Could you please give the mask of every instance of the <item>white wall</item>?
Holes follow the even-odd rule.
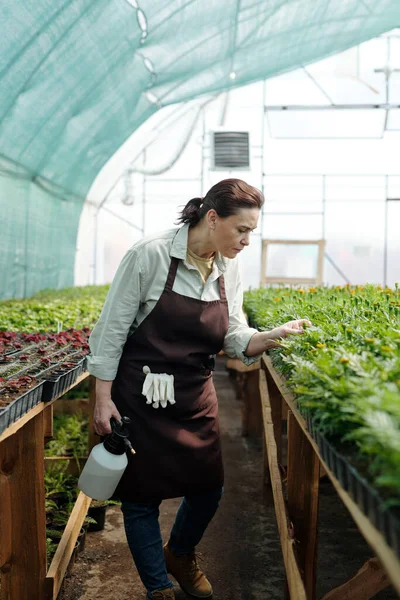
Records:
[[[179,207],[192,197],[204,194],[211,185],[227,176],[239,177],[265,190],[265,212],[320,212],[325,205],[325,221],[318,215],[265,215],[262,236],[277,239],[319,239],[325,230],[328,254],[352,283],[382,282],[383,274],[386,195],[400,198],[399,131],[383,133],[385,110],[269,112],[263,122],[263,104],[301,104],[328,104],[327,96],[320,88],[328,90],[332,101],[366,103],[385,102],[385,77],[373,71],[386,58],[383,49],[387,42],[379,39],[360,46],[356,79],[352,74],[355,67],[355,50],[311,66],[308,71],[321,83],[318,88],[303,70],[266,82],[264,99],[262,82],[231,92],[227,100],[224,94],[204,108],[204,119],[194,120],[199,101],[193,102],[193,110],[185,115],[186,107],[169,107],[160,111],[134,135],[100,173],[89,195],[92,202],[99,203],[123,170],[148,142],[155,140],[147,149],[145,165],[142,157],[134,165],[149,169],[157,169],[173,160],[192,125],[193,131],[189,144],[171,169],[159,176],[131,175],[134,206],[125,206],[120,202],[126,188],[121,180],[104,206],[148,233],[172,227],[177,217]],[[109,282],[122,255],[142,233],[101,210],[98,223],[96,283]],[[209,132],[220,127],[249,131],[251,143],[251,170],[243,172],[211,171]],[[76,267],[76,283],[93,282],[93,250],[94,212],[86,208],[81,218]],[[400,203],[388,205],[388,284],[400,280],[399,240]],[[258,286],[260,274],[261,230],[253,234],[252,244],[240,257],[245,288]],[[345,283],[340,274],[326,260],[324,281],[329,284]],[[400,103],[400,74],[391,77],[390,101]],[[392,50],[392,64],[400,63],[400,46],[396,44]],[[389,125],[399,119],[397,111],[390,111]],[[181,117],[163,131],[162,126],[181,113]],[[263,129],[264,133],[264,157],[262,161]],[[343,136],[338,139],[324,137],[337,135]],[[306,135],[314,138],[294,139]],[[385,174],[394,175],[386,181]]]

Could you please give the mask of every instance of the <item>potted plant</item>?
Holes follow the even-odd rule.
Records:
[[[90,532],[103,530],[105,525],[106,510],[109,505],[119,505],[120,502],[113,500],[106,500],[102,501],[93,499],[88,511],[88,516],[91,520],[91,523],[89,524],[88,531]]]

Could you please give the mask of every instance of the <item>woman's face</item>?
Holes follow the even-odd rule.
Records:
[[[210,224],[213,240],[217,251],[227,258],[235,258],[244,248],[250,244],[250,233],[257,227],[260,210],[257,208],[242,208],[234,215],[224,218],[219,217],[214,210],[209,212],[213,215],[209,214]]]

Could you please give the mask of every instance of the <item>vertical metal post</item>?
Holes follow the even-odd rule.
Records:
[[[206,122],[205,111],[203,108],[202,115],[202,142],[201,163],[201,194],[200,194],[203,198],[204,194],[204,172],[205,154],[205,150],[206,128]]]
[[[389,196],[388,189],[388,174],[385,177],[385,205],[384,228],[384,246],[383,269],[383,284],[385,288],[387,284],[387,270],[388,248],[388,209],[389,203],[388,194]]]
[[[386,71],[384,68],[385,74],[385,94],[386,104],[389,104],[389,83],[391,71],[390,63],[391,55],[391,44],[390,37],[387,37],[387,50]],[[387,120],[388,111],[386,111],[386,118]]]
[[[261,172],[261,189],[264,199],[264,204],[261,210],[260,219],[260,232],[259,236],[260,240],[260,250],[261,254],[260,261],[260,268],[258,280],[261,286],[265,275],[266,254],[264,254],[263,240],[264,238],[263,234],[264,222],[264,214],[266,202],[265,191],[265,175],[264,170],[265,148],[265,118],[266,90],[266,79],[263,80],[262,88],[261,119],[262,117],[261,126],[261,166],[260,170]],[[265,252],[268,251],[266,247]]]
[[[324,173],[322,176],[322,239],[326,240],[325,239],[326,233],[326,176]]]
[[[146,175],[147,174],[143,173],[143,178],[142,199],[142,225],[143,237],[145,234],[145,225],[146,219],[145,221],[146,213]],[[144,149],[143,152],[143,169],[145,169],[146,161],[146,149]]]
[[[266,85],[266,81],[264,78],[262,88],[262,111],[261,134],[262,138],[261,143],[261,191],[265,199],[265,186],[264,179],[265,175],[264,170],[265,146],[265,107]],[[260,233],[261,241],[263,238],[264,213],[265,207],[265,203],[261,211],[260,220]]]
[[[96,286],[97,276],[97,264],[98,242],[98,218],[100,207],[99,207],[95,209],[94,222],[94,230],[93,257],[93,261],[92,284]]]
[[[24,266],[24,270],[23,293],[23,297],[26,298],[28,291],[28,284],[27,280],[28,276],[28,261],[29,253],[28,249],[29,237],[29,232],[30,210],[30,194],[28,194],[26,199],[26,203],[25,218],[26,218],[25,225],[25,247]]]

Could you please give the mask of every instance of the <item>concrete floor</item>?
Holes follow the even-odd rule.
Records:
[[[284,572],[273,506],[267,506],[262,496],[262,450],[261,441],[241,437],[240,405],[236,398],[232,383],[225,368],[223,359],[219,359],[214,379],[220,405],[220,415],[226,475],[225,490],[219,511],[210,525],[198,549],[202,556],[202,566],[213,585],[215,600],[284,600]],[[109,507],[105,531],[88,534],[85,551],[80,554],[64,584],[59,600],[141,600],[145,598],[145,592],[136,571],[126,544],[119,507]],[[320,497],[319,556],[317,598],[322,598],[328,591],[349,579],[372,554],[329,482],[322,482]],[[162,502],[160,519],[163,536],[166,541],[179,503],[177,499]],[[393,600],[398,597],[391,587],[376,596],[378,600]],[[188,597],[176,586],[176,600],[183,600]]]

